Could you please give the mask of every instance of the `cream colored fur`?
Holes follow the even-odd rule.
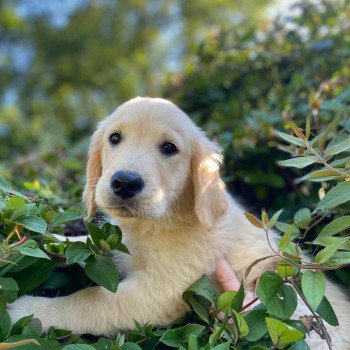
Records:
[[[202,131],[175,105],[163,99],[136,98],[120,106],[113,114],[100,124],[92,138],[87,171],[87,183],[84,195],[84,201],[90,215],[99,207],[114,219],[123,231],[124,241],[132,255],[115,254],[115,260],[125,277],[114,294],[101,287],[90,287],[68,296],[50,299],[39,297],[24,296],[8,307],[13,322],[26,315],[33,314],[40,319],[45,330],[52,326],[73,330],[78,333],[91,333],[101,335],[114,335],[117,331],[134,328],[134,320],[144,324],[166,325],[184,313],[187,308],[181,297],[184,290],[204,274],[213,275],[216,258],[222,256],[226,258],[239,278],[243,278],[245,270],[255,259],[271,254],[263,232],[253,227],[245,218],[242,210],[226,191],[219,174],[220,157],[215,144],[208,140]],[[339,327],[328,327],[335,350],[350,349],[350,304],[344,290],[328,281],[326,294],[337,313],[340,323]],[[110,177],[118,170],[126,170],[139,173],[145,180],[145,189],[126,204],[120,199],[116,199],[110,189]],[[256,280],[262,272],[271,267],[271,261],[264,261],[255,266],[245,282],[246,288],[254,288]],[[177,145],[179,153],[170,157],[165,156],[159,151],[163,141],[170,141]],[[307,339],[311,349],[327,349],[326,343],[313,332]],[[122,133],[122,142],[113,147],[108,141],[110,134],[117,131]],[[310,313],[301,303],[295,317]]]

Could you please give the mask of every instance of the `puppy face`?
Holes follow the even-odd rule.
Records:
[[[226,209],[226,198],[223,184],[219,178],[218,154],[215,147],[191,121],[184,113],[173,104],[163,99],[136,98],[120,106],[113,114],[100,124],[92,138],[87,173],[87,183],[84,193],[84,201],[91,215],[98,207],[115,217],[158,219],[166,215],[171,215],[180,202],[179,198],[189,183],[191,188],[193,208],[202,224],[210,228],[215,217],[219,217]]]

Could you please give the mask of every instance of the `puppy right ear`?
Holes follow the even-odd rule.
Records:
[[[91,139],[88,155],[88,160],[86,174],[86,183],[85,188],[83,194],[83,202],[86,208],[87,212],[87,216],[91,216],[95,214],[97,209],[95,198],[96,185],[102,173],[102,163],[101,159],[102,143],[103,132],[102,129],[98,129],[93,135]]]

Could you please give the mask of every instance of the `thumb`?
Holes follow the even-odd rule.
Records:
[[[215,276],[217,281],[219,285],[223,291],[237,291],[240,287],[240,282],[236,276],[230,265],[228,263],[225,258],[221,257],[216,260]]]

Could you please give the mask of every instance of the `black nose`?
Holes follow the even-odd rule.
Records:
[[[117,195],[123,199],[130,198],[141,191],[144,186],[144,182],[142,178],[139,174],[133,172],[125,171],[118,171],[114,173],[111,179],[111,187],[116,195]]]

